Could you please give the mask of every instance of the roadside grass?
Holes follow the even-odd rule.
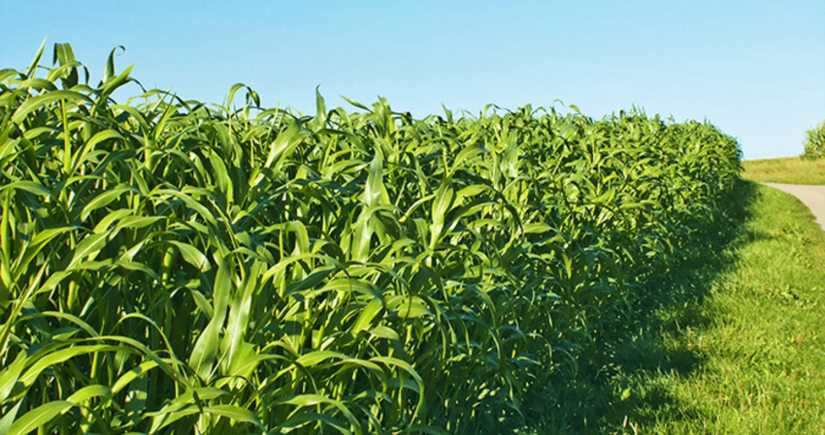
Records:
[[[544,422],[533,427],[533,433],[710,434],[825,433],[825,266],[825,236],[806,207],[798,199],[777,190],[743,180],[715,229],[694,242],[687,260],[662,280],[647,283],[643,297],[633,303],[635,315],[628,319],[618,319],[611,338],[580,373],[580,389],[566,395],[568,402],[549,411]]]
[[[731,244],[719,253],[708,252],[707,264],[701,267],[714,275],[712,260],[719,260],[723,267],[711,282],[699,284],[696,303],[659,309],[657,317],[664,321],[647,334],[658,346],[671,352],[682,348],[685,360],[698,362],[688,371],[642,368],[628,375],[624,382],[637,394],[636,419],[640,433],[664,434],[731,433],[825,433],[825,331],[822,324],[825,319],[825,241],[823,233],[806,207],[794,197],[774,189],[744,182],[746,193],[741,197],[749,200],[744,210],[745,220]],[[703,298],[701,286],[709,290]]]
[[[767,182],[793,184],[825,185],[825,160],[821,159],[807,159],[799,157],[783,158],[746,161],[743,162],[744,170],[742,177],[746,179],[762,183]]]

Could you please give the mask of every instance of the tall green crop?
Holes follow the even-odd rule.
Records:
[[[740,170],[738,143],[708,124],[667,122],[635,112],[598,120],[526,107],[505,114],[486,108],[477,117],[431,116],[420,121],[392,110],[383,98],[370,107],[353,102],[361,111],[328,110],[319,94],[315,117],[299,117],[286,110],[259,108],[257,94],[240,84],[231,89],[225,106],[208,105],[153,90],[137,96],[138,105],[115,103],[111,92],[132,81],[128,69],[116,75],[111,55],[102,81],[96,88],[78,80],[83,76],[68,44],[56,44],[54,64],[43,79],[35,76],[43,48],[26,71],[0,70],[0,245],[0,429],[13,433],[137,432],[142,433],[451,433],[490,430],[529,415],[535,402],[548,399],[552,381],[573,373],[599,331],[600,315],[621,311],[641,281],[678,260],[680,248],[711,213],[717,198],[730,189]],[[232,104],[238,91],[247,92],[240,110]]]

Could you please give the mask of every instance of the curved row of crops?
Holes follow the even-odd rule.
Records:
[[[432,116],[420,121],[393,111],[383,99],[357,113],[326,109],[319,95],[316,117],[258,107],[256,94],[246,88],[246,103],[237,111],[231,104],[240,85],[233,87],[225,106],[209,106],[151,90],[138,98],[143,104],[115,104],[110,93],[130,81],[128,69],[116,76],[111,55],[98,88],[82,83],[84,68],[74,59],[69,45],[56,44],[54,65],[42,79],[35,76],[40,54],[26,71],[0,70],[0,382],[0,432],[23,433],[42,426],[45,433],[327,433],[461,432],[525,413],[531,402],[546,400],[552,380],[570,375],[599,332],[600,318],[620,316],[641,281],[669,266],[688,237],[712,215],[715,200],[731,189],[741,167],[738,143],[708,124],[667,122],[635,112],[598,120],[526,107],[502,114],[487,109],[477,117]]]

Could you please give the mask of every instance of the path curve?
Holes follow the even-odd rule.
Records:
[[[773,183],[763,183],[762,184],[779,189],[796,197],[802,201],[811,211],[816,218],[816,222],[825,230],[825,185],[800,185]]]

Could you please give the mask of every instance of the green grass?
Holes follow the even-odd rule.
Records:
[[[608,378],[602,382],[593,381],[584,387],[590,398],[576,422],[568,422],[566,429],[571,433],[704,434],[825,433],[825,329],[825,237],[806,207],[789,194],[743,180],[727,211],[715,228],[695,243],[692,258],[661,281],[647,283],[647,293],[635,303],[635,314],[620,324],[613,339],[593,361],[590,369]],[[550,424],[535,433],[562,432]]]
[[[746,179],[762,183],[767,182],[793,184],[822,185],[825,184],[825,160],[819,159],[808,159],[800,157],[783,158],[745,161],[743,162],[744,170],[742,176]]]

